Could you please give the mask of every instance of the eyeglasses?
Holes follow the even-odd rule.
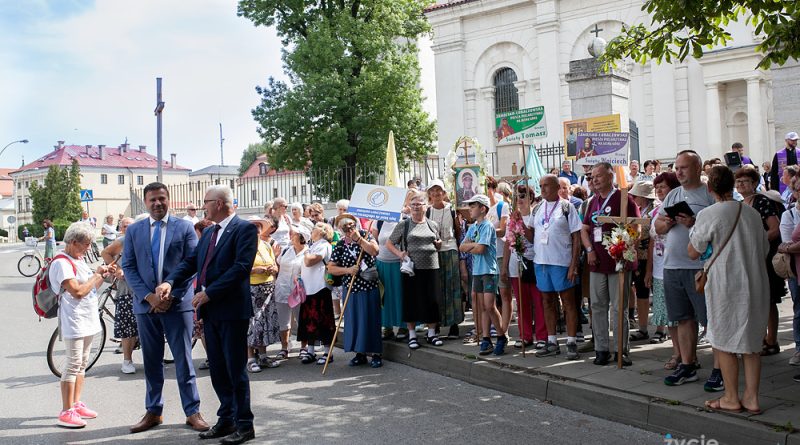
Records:
[[[205,203],[214,202],[218,200],[216,199],[212,199],[208,200],[209,199],[202,201]]]
[[[426,205],[423,203],[411,203],[410,206],[413,207],[420,207]]]
[[[308,215],[313,216],[317,216],[321,214],[320,212],[312,212],[314,211],[308,213],[310,214]]]
[[[751,179],[738,179],[734,181],[736,185],[745,185],[753,182],[752,181]]]

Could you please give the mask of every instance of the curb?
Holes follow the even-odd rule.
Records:
[[[468,355],[424,347],[410,353],[404,344],[384,340],[384,359],[454,378],[472,384],[527,398],[534,399],[597,417],[676,437],[696,438],[707,444],[713,439],[720,443],[745,443],[755,445],[800,445],[800,434],[781,431],[771,424],[720,413],[714,413],[690,406],[677,404],[655,397],[649,397],[614,388],[610,388],[502,363],[482,359],[477,356]]]

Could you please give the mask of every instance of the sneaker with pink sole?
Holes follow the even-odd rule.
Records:
[[[83,419],[93,419],[97,417],[98,413],[88,408],[84,403],[79,401],[73,405],[73,410]]]
[[[62,411],[59,415],[58,422],[58,426],[69,428],[84,428],[87,424],[74,409],[70,409]]]

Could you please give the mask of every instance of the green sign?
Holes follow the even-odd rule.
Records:
[[[525,140],[543,138],[547,136],[547,130],[543,105],[526,109],[507,112],[498,114],[495,119],[496,137],[498,145],[510,143],[518,143]]]

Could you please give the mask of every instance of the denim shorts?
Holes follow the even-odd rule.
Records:
[[[472,275],[472,291],[476,293],[496,293],[498,288],[499,276],[497,275],[485,274],[480,275]]]

